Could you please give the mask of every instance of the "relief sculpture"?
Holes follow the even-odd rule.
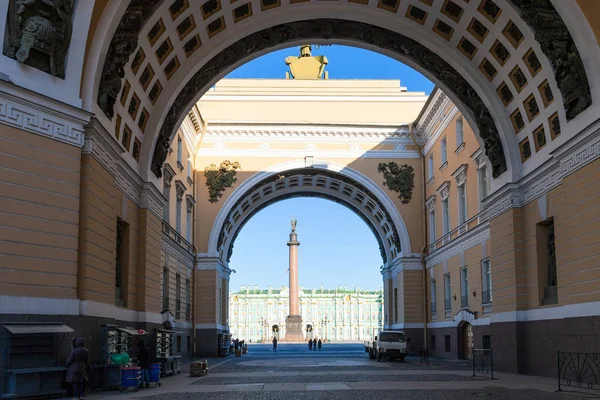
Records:
[[[24,64],[40,70],[62,79],[65,79],[65,60],[72,33],[72,21],[74,5],[74,0],[10,0],[7,21],[7,28],[8,37],[3,50],[4,55]]]

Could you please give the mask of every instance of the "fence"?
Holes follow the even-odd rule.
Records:
[[[493,380],[494,378],[493,352],[492,349],[473,349],[473,355],[472,353],[473,361],[473,377],[477,376],[478,372],[480,374],[489,375]]]
[[[564,352],[558,351],[558,390],[560,391],[567,387],[575,388],[579,391],[598,394],[600,390],[600,353],[580,353]]]

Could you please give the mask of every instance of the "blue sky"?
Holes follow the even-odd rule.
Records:
[[[301,244],[299,251],[299,283],[306,288],[318,287],[333,288],[339,285],[357,286],[370,290],[379,289],[383,282],[379,271],[382,261],[376,239],[366,224],[350,210],[331,201],[312,198],[295,198],[271,205],[254,216],[244,227],[236,239],[230,265],[237,272],[231,276],[230,290],[236,291],[243,285],[256,285],[264,289],[269,285],[275,288],[288,283],[288,249],[286,244],[289,239],[291,217],[295,216],[298,221],[297,230]],[[388,57],[369,51],[351,47],[333,45],[313,50],[313,55],[324,55],[330,60],[327,68],[330,79],[400,79],[401,85],[407,87],[409,91],[423,91],[429,94],[435,85],[414,70]],[[299,54],[298,48],[294,47],[270,53],[246,64],[230,74],[227,78],[284,78],[287,67],[284,61],[285,57]]]
[[[297,219],[297,232],[300,243],[299,252],[299,284],[306,288],[320,287],[321,283],[326,288],[334,288],[339,285],[358,286],[365,289],[374,290],[381,286],[382,280],[379,270],[382,261],[375,237],[366,224],[352,211],[332,201],[315,198],[294,198],[275,203],[253,216],[243,228],[235,242],[230,268],[237,271],[231,275],[230,289],[236,291],[243,285],[257,285],[262,288],[288,285],[288,276],[289,252],[287,244],[291,228],[290,223],[292,215]]]
[[[329,79],[400,79],[401,85],[407,87],[408,91],[423,91],[429,95],[434,86],[427,78],[411,68],[393,59],[375,52],[352,47],[337,45],[319,47],[313,50],[312,55],[325,55],[328,59],[329,63],[326,69],[329,73]],[[283,79],[288,68],[285,64],[285,57],[299,55],[298,47],[294,47],[273,52],[258,58],[242,66],[228,75],[227,78],[272,78]]]

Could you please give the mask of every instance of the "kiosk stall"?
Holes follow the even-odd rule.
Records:
[[[104,388],[113,388],[134,387],[135,383],[130,380],[133,377],[138,380],[138,372],[132,372],[131,368],[137,368],[132,362],[132,350],[134,346],[140,338],[147,335],[146,331],[115,325],[101,325],[104,332],[103,339],[103,355],[104,367],[103,378]],[[123,374],[126,373],[126,380],[129,385],[123,385],[124,379]],[[133,342],[134,337],[136,339],[134,344]]]
[[[58,356],[66,334],[73,332],[71,328],[61,323],[7,323],[0,326],[0,398],[17,398],[65,395],[66,391],[63,386],[65,367],[59,366]]]
[[[181,361],[180,363],[181,356],[173,356],[173,347],[175,340],[175,336],[180,332],[157,328],[152,330],[152,347],[154,350],[154,356],[157,362],[160,362],[161,366],[161,376],[171,375],[181,372]]]

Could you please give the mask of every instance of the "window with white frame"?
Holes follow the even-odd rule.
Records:
[[[192,209],[191,207],[187,207],[186,214],[186,240],[191,243],[192,225]]]
[[[458,190],[459,212],[459,222],[458,220],[459,225],[465,223],[467,219],[467,203],[466,184],[464,181],[462,184],[458,186]]]
[[[469,294],[468,290],[468,271],[467,267],[463,267],[461,270],[461,307],[464,308],[468,307],[468,298]]]
[[[432,279],[430,285],[431,308],[431,313],[435,313],[436,311],[436,280],[434,279]]]
[[[457,148],[461,146],[464,142],[463,131],[463,119],[461,116],[458,120],[457,118],[456,127],[456,146]]]
[[[487,168],[484,166],[478,170],[479,190],[479,209],[481,212],[484,208],[483,204],[483,200],[487,197],[489,189],[489,183],[487,175]]]
[[[190,159],[188,159],[187,164],[187,177],[191,179],[192,179],[192,163]]]
[[[435,209],[431,209],[429,212],[429,243],[431,244],[435,242],[436,240],[436,228],[435,213]]]
[[[490,304],[492,301],[492,293],[491,270],[491,263],[489,258],[482,260],[482,304]]]
[[[165,204],[163,208],[163,220],[169,223],[170,205],[170,192],[171,186],[167,183],[166,179],[164,182],[163,191],[163,196],[164,196],[166,200]]]
[[[444,292],[445,306],[445,310],[451,310],[451,285],[450,274],[448,273],[444,275]]]
[[[182,160],[183,146],[181,137],[178,137],[177,148],[177,162],[182,163]]]
[[[441,163],[442,165],[446,163],[447,161],[447,141],[445,136],[441,141]]]
[[[176,203],[176,231],[179,233],[181,233],[181,213],[182,199],[178,197]]]
[[[446,198],[442,200],[442,204],[443,234],[445,235],[449,233],[450,229],[450,224],[449,203],[449,198]]]
[[[433,179],[434,175],[434,168],[433,155],[430,155],[428,159],[428,180]]]

